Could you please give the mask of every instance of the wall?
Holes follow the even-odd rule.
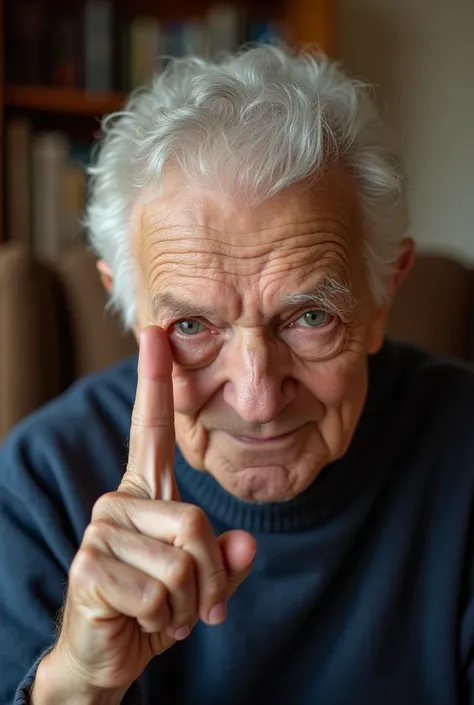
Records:
[[[474,263],[474,0],[338,0],[338,54],[346,68],[376,84],[381,106],[387,110],[387,119],[395,131],[405,159],[410,183],[410,202],[413,234],[421,249],[447,252]]]

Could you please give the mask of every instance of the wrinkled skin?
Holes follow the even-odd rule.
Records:
[[[313,185],[294,185],[255,209],[241,209],[231,200],[188,183],[179,171],[169,169],[165,174],[163,196],[133,210],[132,243],[138,283],[138,319],[136,331],[155,323],[166,330],[174,353],[173,376],[176,436],[183,454],[195,468],[206,470],[229,492],[243,500],[280,501],[291,499],[308,487],[324,466],[342,456],[349,445],[365,402],[367,387],[367,356],[376,352],[382,343],[390,299],[412,263],[412,242],[403,241],[397,268],[388,286],[388,304],[376,309],[370,292],[362,248],[362,225],[354,181],[340,164]],[[289,304],[284,297],[316,293],[316,301]],[[113,285],[105,263],[100,264],[105,285]]]

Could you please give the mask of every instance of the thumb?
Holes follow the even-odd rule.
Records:
[[[232,530],[221,535],[218,539],[218,543],[227,573],[229,584],[228,592],[230,597],[250,573],[257,548],[256,541],[249,533],[239,530]]]

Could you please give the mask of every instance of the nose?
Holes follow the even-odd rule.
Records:
[[[224,386],[224,399],[247,424],[266,424],[277,418],[284,407],[293,400],[296,394],[296,383],[288,375],[287,352],[283,350],[284,342],[270,340],[264,335],[253,332],[247,332],[238,336],[231,345],[226,363],[229,378]]]

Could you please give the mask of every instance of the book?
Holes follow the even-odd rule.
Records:
[[[202,19],[195,19],[184,23],[181,32],[181,56],[196,56],[208,58],[210,54],[210,41],[208,24]]]
[[[64,228],[64,187],[63,180],[69,153],[69,142],[66,134],[51,131],[38,133],[34,135],[32,142],[32,193],[33,247],[38,256],[47,260],[55,260],[63,247],[65,235]]]
[[[165,35],[166,39],[163,43],[162,52],[170,56],[179,58],[183,56],[184,23],[180,22],[173,22],[168,24]],[[161,66],[158,67],[160,70]]]
[[[252,43],[261,43],[274,44],[280,41],[287,42],[288,39],[285,25],[281,22],[264,19],[254,19],[250,21],[248,31],[248,41]]]
[[[132,89],[143,85],[149,82],[154,75],[159,69],[159,58],[164,52],[164,44],[165,38],[160,24],[156,17],[142,15],[137,17],[131,22],[130,35],[130,86]]]
[[[236,5],[229,3],[213,4],[209,9],[206,17],[209,36],[209,50],[211,58],[216,58],[223,54],[233,52],[239,47],[243,40],[243,17],[242,13]]]
[[[7,236],[9,240],[19,243],[30,248],[32,242],[31,223],[31,169],[30,156],[32,132],[31,124],[26,117],[18,116],[9,120],[6,126],[6,142],[5,146],[6,172],[6,216]]]
[[[83,219],[88,189],[88,181],[87,168],[92,160],[92,144],[85,142],[71,142],[69,150],[68,159],[65,165],[64,176],[63,200],[64,240],[65,245],[73,244],[77,237],[83,235]]]
[[[131,65],[131,33],[130,29],[131,21],[129,17],[121,15],[117,20],[115,24],[115,56],[114,60],[116,69],[114,78],[117,89],[128,92],[132,89],[130,65]]]
[[[114,73],[113,58],[113,42],[114,32],[112,6],[110,0],[85,0],[84,13],[84,86],[86,91],[97,92],[107,92],[113,90],[113,77]]]
[[[60,218],[61,216],[61,236],[60,249],[66,248],[74,243],[82,232],[82,219],[84,211],[86,196],[86,174],[84,168],[80,163],[69,160],[64,165],[63,169],[61,198],[62,200]]]
[[[48,39],[48,21],[45,4],[36,0],[16,0],[11,3],[6,3],[6,30],[5,34],[6,48],[6,74],[8,82],[24,85],[38,85],[47,83],[49,54]]]
[[[54,20],[52,26],[52,36],[51,45],[52,49],[51,58],[51,84],[66,87],[77,87],[82,83],[82,79],[80,63],[80,46],[79,25],[78,18],[74,14],[63,11]]]

